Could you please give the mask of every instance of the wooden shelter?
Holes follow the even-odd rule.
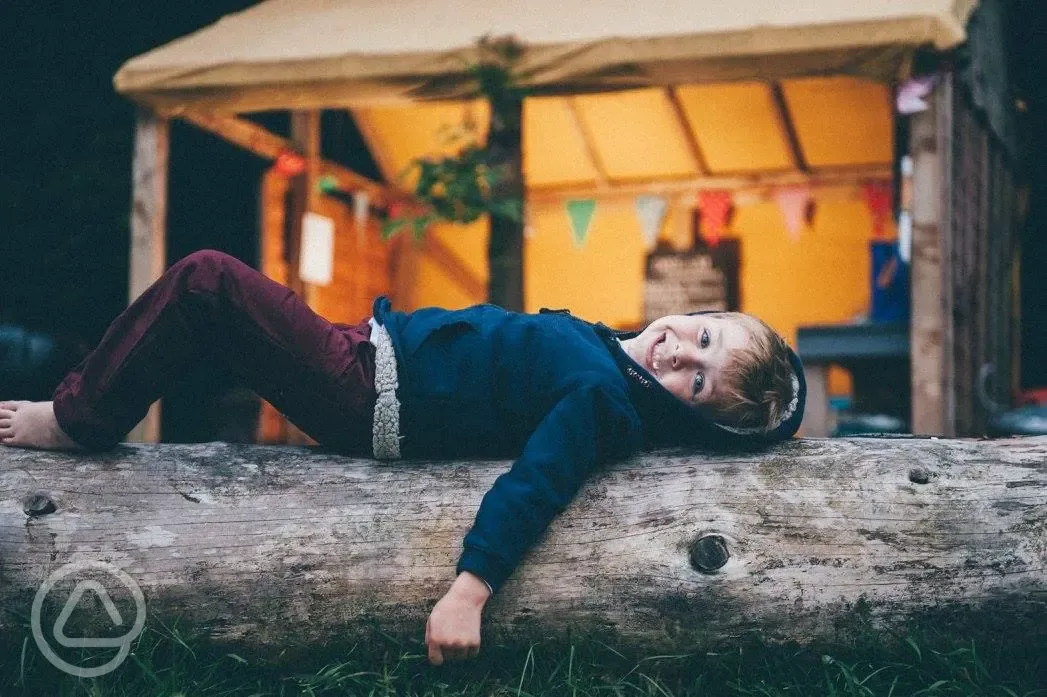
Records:
[[[981,192],[977,210],[960,208],[953,153],[974,142],[986,152],[985,168],[1009,169],[988,124],[962,117],[967,92],[947,75],[930,98],[931,109],[912,118],[910,144],[894,110],[894,87],[911,74],[917,50],[947,50],[962,42],[975,0],[887,0],[868,4],[823,0],[796,5],[751,0],[700,8],[687,0],[666,0],[656,12],[629,0],[569,3],[451,0],[269,0],[127,62],[114,77],[117,89],[141,105],[135,156],[131,296],[139,294],[163,269],[167,119],[180,118],[270,160],[290,151],[306,156],[306,173],[291,180],[271,171],[263,181],[262,270],[304,292],[310,304],[335,321],[359,320],[371,295],[387,291],[401,307],[465,305],[484,300],[486,226],[481,222],[469,230],[435,225],[422,245],[382,246],[374,225],[358,230],[346,205],[320,194],[316,178],[329,173],[345,191],[365,191],[378,207],[404,196],[396,187],[375,183],[319,157],[320,111],[349,109],[387,181],[393,182],[411,158],[449,148],[439,135],[441,125],[487,121],[487,105],[472,99],[466,71],[479,37],[512,35],[524,48],[519,70],[536,94],[525,102],[523,147],[529,235],[525,248],[527,309],[568,306],[579,315],[625,326],[642,322],[647,244],[639,232],[631,204],[637,195],[658,194],[670,202],[660,239],[671,248],[691,245],[696,192],[728,189],[737,205],[732,231],[743,246],[739,277],[741,308],[759,315],[791,339],[802,324],[848,321],[869,303],[868,245],[878,225],[861,199],[863,183],[896,183],[899,152],[914,156],[911,354],[912,430],[953,435],[977,431],[985,416],[974,403],[985,364],[993,363],[992,399],[1004,404],[1014,377],[1011,238],[990,244],[989,221],[1013,223],[1013,186],[989,197],[988,175],[963,180]],[[329,287],[305,287],[296,279],[299,220],[304,211],[321,211],[337,221],[335,279]],[[811,187],[819,214],[797,240],[789,238],[771,196],[788,184]],[[572,240],[563,203],[590,198],[599,207],[588,239]],[[290,139],[267,131],[245,115],[274,109],[293,113]],[[989,301],[969,293],[972,275],[998,284]],[[845,378],[815,378],[815,390]],[[896,233],[892,219],[881,233],[889,239]]]

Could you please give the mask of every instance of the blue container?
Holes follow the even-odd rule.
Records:
[[[874,323],[886,323],[907,321],[909,317],[909,265],[900,258],[896,241],[873,241],[870,245],[872,270],[871,279],[871,304],[870,321]]]

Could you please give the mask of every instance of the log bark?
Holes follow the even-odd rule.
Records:
[[[597,471],[484,612],[484,637],[508,640],[594,632],[639,646],[684,651],[755,631],[769,641],[833,641],[858,625],[889,629],[927,621],[942,629],[988,619],[1010,632],[1047,626],[1047,437],[993,441],[906,439],[795,440],[764,452],[724,454],[666,451],[647,453]],[[143,590],[150,618],[200,628],[215,639],[259,648],[322,644],[349,635],[377,632],[420,639],[428,613],[450,584],[460,547],[482,497],[509,461],[377,463],[306,448],[213,444],[125,445],[104,454],[82,456],[0,448],[0,637],[23,631],[36,590],[50,573],[71,561],[104,561],[126,572]]]

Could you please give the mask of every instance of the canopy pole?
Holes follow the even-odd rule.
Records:
[[[488,251],[489,274],[488,287],[488,301],[511,311],[524,311],[523,244],[523,222],[499,215],[491,215]],[[506,179],[498,185],[500,195],[523,199],[524,182],[522,164],[522,138],[523,100],[521,96],[507,94],[491,105],[491,114],[488,144],[495,162],[506,167]]]
[[[137,110],[132,168],[132,194],[130,218],[130,243],[128,301],[132,302],[160,277],[166,267],[166,222],[169,154],[169,122],[145,106]],[[129,442],[158,442],[160,437],[160,402],[156,401],[150,408],[146,416],[126,437]]]
[[[953,308],[951,270],[952,248],[951,208],[949,204],[951,181],[952,79],[948,74],[928,101],[930,108],[912,117],[910,145],[913,161],[913,230],[912,235],[910,335],[911,347],[911,429],[913,433],[951,436],[955,434],[953,343]]]
[[[289,218],[291,223],[289,240],[286,249],[288,257],[288,285],[294,291],[309,305],[309,289],[301,279],[299,273],[303,217],[305,213],[316,208],[319,201],[319,193],[316,186],[319,168],[320,142],[320,113],[317,109],[307,111],[293,111],[291,115],[291,141],[296,150],[306,159],[306,171],[294,177],[292,182]]]

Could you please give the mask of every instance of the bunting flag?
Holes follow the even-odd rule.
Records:
[[[930,107],[925,98],[930,95],[938,80],[938,75],[926,75],[905,80],[896,91],[896,109],[900,115],[911,115],[925,111]]]
[[[772,195],[783,217],[788,236],[794,242],[798,242],[803,228],[810,223],[810,214],[811,190],[809,186],[801,184],[793,186],[781,187],[774,190]]]
[[[305,158],[296,152],[290,150],[286,150],[279,153],[274,164],[276,169],[283,175],[289,177],[297,176],[305,172],[307,168],[307,162]]]
[[[667,200],[663,197],[652,195],[640,195],[635,201],[635,211],[640,223],[643,236],[647,249],[653,249],[656,245],[668,206]]]
[[[882,182],[866,182],[862,188],[862,196],[872,215],[873,233],[874,239],[881,239],[884,235],[887,221],[892,209],[892,189],[889,184]]]
[[[730,191],[722,190],[706,190],[698,192],[697,199],[700,215],[701,235],[710,246],[716,246],[719,242],[721,235],[729,223],[733,206],[733,199]]]
[[[583,200],[570,200],[566,204],[573,240],[576,247],[581,248],[584,244],[589,232],[596,205],[595,199],[585,199]]]
[[[326,175],[319,178],[317,182],[317,187],[320,192],[326,194],[336,193],[339,189],[339,184],[337,178],[331,175]]]
[[[370,209],[370,194],[366,191],[360,190],[353,193],[353,210],[355,227],[359,231],[364,230],[368,221]]]

